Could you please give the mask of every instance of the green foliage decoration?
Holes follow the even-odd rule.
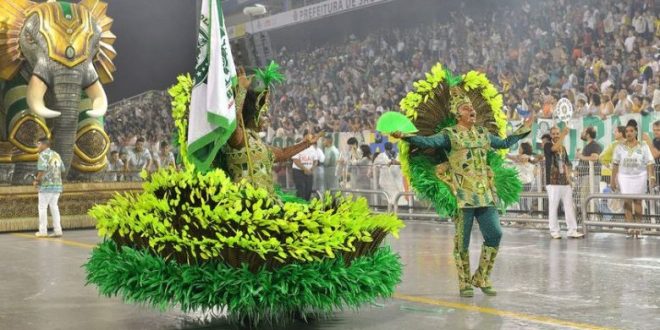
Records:
[[[177,132],[177,145],[179,146],[180,156],[185,167],[187,168],[192,166],[188,157],[187,147],[188,117],[188,109],[191,99],[191,94],[193,85],[193,81],[190,74],[177,76],[177,83],[168,90],[168,92],[171,97],[172,115]]]
[[[253,325],[265,322],[277,322],[297,314],[324,314],[347,307],[356,309],[361,304],[392,296],[396,285],[400,282],[402,266],[399,257],[387,247],[379,248],[369,255],[362,256],[347,265],[342,258],[328,259],[306,263],[290,264],[274,270],[260,268],[258,272],[252,272],[246,267],[232,267],[222,262],[208,262],[201,265],[180,264],[153,254],[146,250],[117,245],[111,241],[105,241],[93,250],[91,258],[84,266],[87,272],[87,283],[97,285],[101,294],[109,297],[122,296],[125,301],[144,304],[163,310],[177,306],[185,312],[226,308],[230,319],[235,321],[246,320]]]
[[[255,187],[245,181],[235,184],[219,169],[204,174],[196,172],[192,167],[181,171],[163,169],[153,174],[150,181],[144,183],[144,192],[136,194],[117,195],[106,204],[95,206],[89,214],[96,219],[99,235],[111,238],[120,244],[148,249],[166,259],[174,259],[181,263],[198,263],[210,260],[222,260],[236,267],[247,262],[253,270],[263,265],[275,267],[294,262],[307,262],[336,257],[341,254],[354,258],[372,251],[379,245],[387,234],[397,236],[404,223],[393,215],[372,215],[366,200],[327,194],[323,200],[314,200],[308,204],[296,203],[284,203],[264,189]]]

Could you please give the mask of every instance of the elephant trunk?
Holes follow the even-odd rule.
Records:
[[[62,156],[61,157],[68,174],[73,157],[73,148],[75,140],[78,122],[81,99],[81,92],[82,76],[77,70],[62,70],[54,73],[52,86],[45,95],[47,107],[62,114],[59,117],[51,119],[52,123],[50,125],[52,136],[52,141],[51,148]]]

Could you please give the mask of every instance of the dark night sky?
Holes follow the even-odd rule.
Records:
[[[105,86],[110,103],[150,90],[157,89],[162,90],[174,84],[178,74],[192,71],[195,63],[195,55],[196,19],[197,15],[196,0],[106,0],[108,4],[108,15],[114,19],[112,31],[117,37],[114,48],[119,52],[114,62],[118,69],[115,73],[115,81]]]

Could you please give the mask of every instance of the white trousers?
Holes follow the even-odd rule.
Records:
[[[62,233],[62,229],[60,221],[60,214],[58,206],[58,201],[60,193],[39,192],[38,195],[39,226],[39,232],[43,234],[47,234],[47,209],[50,208],[50,210],[53,222],[53,228],[55,233]]]
[[[574,205],[572,195],[572,189],[570,185],[547,185],[546,189],[548,193],[549,205],[549,228],[551,233],[560,233],[560,227],[558,221],[558,209],[560,200],[562,201],[568,229],[568,232],[577,232],[577,224]]]

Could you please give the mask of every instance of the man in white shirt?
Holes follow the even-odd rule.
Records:
[[[128,169],[130,178],[134,181],[140,181],[140,172],[144,169],[149,170],[152,165],[152,157],[150,152],[144,147],[145,139],[141,137],[136,140],[135,148],[132,153],[130,153],[126,165]]]
[[[605,94],[607,93],[607,89],[611,86],[613,86],[613,82],[608,77],[604,82],[600,84],[600,92],[601,94]]]
[[[348,149],[340,153],[340,157],[338,163],[340,175],[340,183],[343,188],[351,188],[349,184],[352,176],[354,181],[355,179],[354,166],[351,166],[358,162],[360,158],[358,150],[358,140],[354,137],[352,137],[347,140],[347,145]]]
[[[172,167],[176,167],[175,158],[171,151],[171,147],[167,141],[162,141],[160,144],[159,152],[155,158],[157,169]]]
[[[599,12],[597,9],[588,17],[587,22],[587,27],[592,30],[595,30],[596,28],[596,23],[598,16]]]
[[[655,84],[655,88],[652,95],[653,95],[652,100],[652,106],[655,112],[660,112],[660,85],[657,81]]]
[[[624,88],[619,91],[617,98],[617,102],[614,109],[614,114],[618,115],[622,115],[630,113],[632,108],[632,102],[628,97],[628,93],[626,89]]]
[[[636,33],[640,36],[641,36],[646,32],[647,28],[647,23],[645,17],[643,17],[640,12],[632,21],[632,24]]]
[[[293,165],[293,178],[296,189],[296,193],[297,197],[307,200],[310,200],[313,186],[313,173],[318,161],[318,153],[313,145],[292,157]]]
[[[627,38],[625,39],[624,44],[625,48],[627,53],[632,53],[633,49],[634,49],[634,45],[636,37],[634,35],[632,31],[629,31],[629,34]]]
[[[334,139],[330,136],[326,136],[323,143],[324,147],[324,160],[323,164],[324,168],[324,186],[326,190],[338,189],[337,166],[339,160],[340,154],[338,149],[334,145]]]
[[[110,153],[110,157],[108,162],[108,166],[106,168],[106,176],[105,180],[112,182],[120,181],[121,177],[121,174],[124,170],[125,166],[123,161],[119,157],[119,152],[115,150]]]
[[[603,22],[604,30],[604,32],[608,35],[612,34],[615,30],[614,18],[612,12],[610,12],[606,17]]]
[[[324,167],[325,155],[323,150],[317,145],[312,145],[317,154],[317,162],[314,168],[313,177],[313,184],[312,189],[317,191],[324,192],[326,188],[324,184]]]
[[[374,167],[376,173],[378,188],[390,194],[390,196],[394,196],[403,190],[403,182],[401,169],[397,160],[397,156],[394,152],[393,147],[395,146],[390,142],[386,142],[384,146],[385,150],[379,154],[374,160]],[[400,199],[399,204],[400,203],[405,199]]]

